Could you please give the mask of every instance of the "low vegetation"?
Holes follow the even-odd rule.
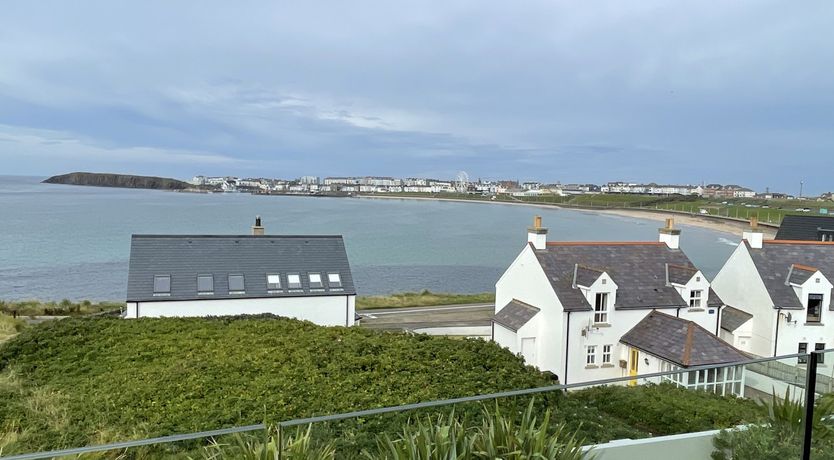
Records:
[[[17,319],[7,315],[0,313],[0,343],[10,339],[22,331],[26,326],[25,322],[20,319]]]
[[[436,293],[425,290],[418,293],[414,292],[410,292],[380,296],[361,296],[357,297],[356,304],[356,309],[373,309],[407,307],[415,307],[445,305],[453,305],[477,303],[491,303],[495,301],[494,293],[466,294]]]
[[[15,301],[4,301],[0,300],[0,313],[12,316],[79,316],[99,313],[111,311],[120,311],[124,306],[124,302],[92,302],[88,300],[75,302],[65,299],[59,302],[47,302],[35,300]]]
[[[140,319],[131,320],[103,317],[62,319],[27,328],[0,346],[0,448],[6,454],[63,448],[261,423],[272,424],[297,418],[547,385],[553,381],[492,342],[371,331],[359,328],[328,328],[290,319],[264,316],[256,317]],[[632,388],[606,387],[568,393],[552,392],[538,396],[533,408],[538,417],[552,411],[546,423],[540,417],[537,427],[574,435],[590,444],[625,438],[636,438],[713,428],[726,428],[760,419],[762,409],[748,402],[659,385]],[[380,437],[387,433],[391,442],[403,441],[399,434],[419,432],[418,420],[425,424],[450,408],[435,408],[312,425],[308,448],[323,449],[331,443],[343,459],[378,450]],[[131,452],[131,458],[158,458],[162,448],[166,456],[199,458],[207,443],[195,441]],[[482,403],[456,404],[454,419],[468,427],[482,427],[485,422]],[[518,397],[500,400],[500,413],[524,426],[522,414],[532,398]],[[265,441],[248,439],[253,448]],[[242,446],[227,439],[220,444]]]

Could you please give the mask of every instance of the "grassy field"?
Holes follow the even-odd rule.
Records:
[[[30,327],[0,346],[0,449],[9,454],[189,432],[440,399],[552,384],[552,380],[492,342],[378,332],[356,328],[322,327],[306,322],[271,317],[120,320],[112,318],[71,318]],[[731,426],[758,418],[762,412],[751,402],[666,386],[633,388],[615,387],[580,391],[566,396],[559,392],[537,397],[543,405],[554,409],[553,423],[564,423],[589,443]],[[315,426],[318,439],[339,441],[341,449],[352,450],[374,446],[378,433],[398,433],[409,418],[421,414],[410,412]],[[164,458],[186,458],[202,445],[193,441],[166,448]],[[481,404],[457,405],[458,414],[476,417]],[[506,408],[526,407],[529,397],[502,400]],[[161,452],[150,450],[145,458],[162,458]],[[447,408],[421,415],[448,413]],[[143,458],[134,452],[126,458]]]
[[[12,315],[16,313],[19,316],[80,316],[110,311],[121,310],[124,306],[124,302],[100,302],[96,303],[89,301],[72,302],[66,299],[59,302],[46,302],[34,300],[20,301],[4,301],[0,300],[0,313],[8,315]]]
[[[619,208],[665,210],[693,214],[719,216],[747,220],[755,216],[762,222],[779,224],[785,215],[819,215],[821,209],[830,210],[834,215],[834,201],[823,202],[812,200],[772,200],[736,198],[730,199],[710,199],[694,196],[662,196],[619,194],[597,194],[566,196],[544,195],[536,197],[513,197],[506,195],[499,195],[494,197],[454,193],[427,194],[423,193],[390,193],[382,196],[424,197],[431,198],[462,199],[477,201],[520,202],[535,204],[547,204],[588,208]]]
[[[406,307],[415,307],[445,305],[453,305],[477,303],[490,303],[495,301],[494,293],[466,294],[436,293],[428,291],[423,291],[418,293],[410,292],[395,294],[384,296],[358,296],[356,302],[356,309],[372,309]]]
[[[22,331],[25,327],[25,323],[19,319],[15,319],[10,316],[0,313],[0,344],[12,338]]]

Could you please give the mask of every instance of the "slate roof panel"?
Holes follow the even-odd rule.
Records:
[[[167,301],[178,300],[281,297],[286,296],[348,295],[356,293],[348,259],[342,237],[337,236],[166,235],[132,235],[128,278],[127,301]],[[153,296],[153,275],[171,275],[171,291],[169,296]],[[197,275],[213,274],[214,295],[197,295]],[[228,278],[229,274],[244,274],[245,294],[229,294]],[[266,274],[280,274],[283,289],[276,294],[267,291]],[[301,274],[302,290],[294,292],[288,290],[287,274]],[[324,289],[310,290],[308,273],[321,273]],[[328,286],[328,273],[340,273],[342,288]]]
[[[785,215],[775,238],[777,240],[820,241],[822,234],[834,234],[834,216],[815,216]]]
[[[797,270],[795,264],[817,268],[828,280],[834,280],[834,243],[818,243],[782,241],[765,241],[761,249],[754,249],[745,241],[748,250],[755,266],[774,304],[774,308],[793,309],[804,309],[803,305],[790,284],[785,284],[790,272],[792,277],[794,272],[801,272],[806,270]],[[800,281],[804,275],[800,273],[791,280]]]
[[[695,323],[656,311],[652,311],[620,339],[621,342],[655,356],[683,367],[717,364],[726,364],[748,360],[748,356]]]
[[[666,264],[695,268],[684,253],[677,249],[671,249],[664,243],[649,243],[549,243],[545,250],[535,250],[536,256],[553,288],[566,311],[578,311],[593,309],[580,290],[572,288],[574,269],[577,264],[606,272],[618,286],[615,308],[623,309],[663,307],[684,307],[688,305],[673,286],[666,285]]]
[[[725,306],[722,311],[721,322],[721,328],[731,332],[733,332],[753,317],[753,315],[731,306]]]
[[[498,312],[493,316],[493,320],[497,323],[513,331],[516,331],[529,322],[541,309],[515,299],[513,299]]]

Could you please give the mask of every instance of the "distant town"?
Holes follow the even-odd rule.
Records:
[[[345,194],[368,193],[465,194],[489,196],[500,195],[519,197],[562,196],[604,194],[619,194],[669,196],[695,196],[714,199],[736,199],[741,198],[773,200],[793,200],[798,198],[807,199],[834,200],[834,191],[817,196],[795,195],[767,190],[759,192],[744,186],[733,184],[708,184],[692,185],[622,182],[609,182],[605,184],[547,183],[532,181],[471,179],[462,171],[454,180],[423,178],[402,178],[375,176],[349,177],[332,177],[304,176],[294,179],[254,178],[195,176],[189,181],[193,186],[224,192],[246,192],[268,194]]]

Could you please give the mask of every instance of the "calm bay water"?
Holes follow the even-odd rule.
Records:
[[[40,178],[0,176],[0,299],[64,299],[121,300],[125,297],[130,237],[132,233],[201,234],[248,234],[255,215],[261,215],[268,234],[343,234],[359,292],[365,295],[429,289],[440,292],[484,292],[493,290],[495,282],[526,242],[526,230],[535,214],[541,214],[553,240],[656,240],[658,222],[577,211],[492,204],[341,198],[255,196],[244,194],[200,194],[39,184]],[[681,245],[695,264],[711,277],[715,275],[741,236],[683,226]]]

